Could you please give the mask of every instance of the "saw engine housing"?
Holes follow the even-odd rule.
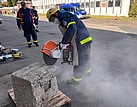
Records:
[[[73,60],[73,53],[72,46],[70,44],[68,45],[62,50],[63,52],[62,51],[62,56],[63,62],[60,63],[63,63],[61,64],[66,63],[70,64]]]

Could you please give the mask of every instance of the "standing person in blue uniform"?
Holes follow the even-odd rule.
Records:
[[[84,72],[88,74],[91,73],[91,54],[91,48],[92,38],[88,30],[82,21],[75,15],[71,13],[67,12],[62,12],[54,8],[52,8],[48,10],[46,15],[50,23],[51,22],[58,23],[60,31],[61,31],[63,36],[62,40],[62,44],[71,44],[73,47],[73,59],[72,66],[74,66],[73,69],[73,77],[69,80],[67,80],[67,83],[70,84],[76,84],[81,82],[82,78],[82,76]]]
[[[35,28],[36,32],[39,32],[38,27],[38,21],[39,17],[36,9],[35,10],[35,6],[32,6],[32,10],[34,19],[34,22],[36,26]]]
[[[24,32],[24,37],[25,37],[27,41],[28,47],[31,47],[32,44],[31,39],[31,34],[32,36],[33,42],[36,46],[40,46],[38,44],[37,35],[35,29],[35,25],[32,11],[28,8],[27,9],[26,4],[23,0],[21,3],[21,8],[18,10],[17,15],[17,24],[18,28],[21,32],[22,29]]]

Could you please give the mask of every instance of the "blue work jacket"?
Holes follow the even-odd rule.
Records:
[[[88,43],[92,43],[92,38],[88,30],[82,21],[75,15],[71,13],[67,12],[60,12],[59,10],[58,14],[58,18],[60,22],[60,24],[61,26],[66,28],[67,29],[66,31],[64,36],[63,34],[62,43],[65,44],[70,43],[71,40],[75,33],[76,33],[76,43],[80,44],[81,45],[87,44]]]
[[[24,9],[22,8],[21,7],[17,13],[17,18],[16,18],[17,20],[17,24],[18,28],[21,28],[22,25],[22,28],[26,28],[32,26],[33,26],[34,22],[33,14],[31,10],[28,8]]]

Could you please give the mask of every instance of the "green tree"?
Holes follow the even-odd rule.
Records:
[[[7,0],[8,4],[8,7],[12,7],[13,6],[11,0]]]
[[[13,6],[15,6],[15,0],[11,0]]]
[[[129,17],[137,17],[137,0],[132,4],[131,5],[131,9],[130,7],[129,13],[129,15],[128,13]]]
[[[17,1],[18,0],[7,0],[9,8],[10,7],[15,6]]]
[[[3,8],[4,7],[7,7],[8,6],[8,2],[6,1],[2,3]]]

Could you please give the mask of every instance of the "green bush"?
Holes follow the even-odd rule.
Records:
[[[137,0],[136,2],[132,4],[130,10],[129,11],[129,15],[128,13],[129,17],[137,17]]]

